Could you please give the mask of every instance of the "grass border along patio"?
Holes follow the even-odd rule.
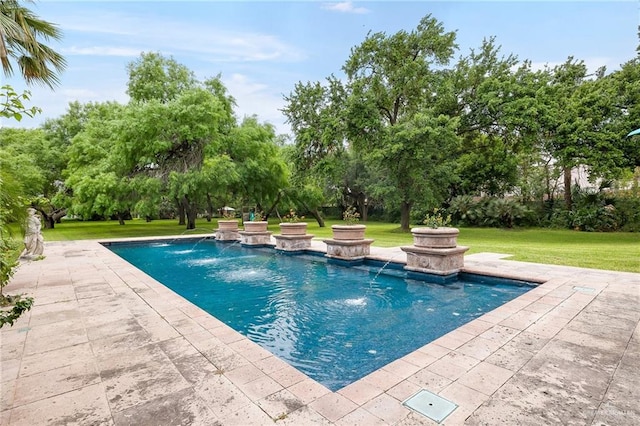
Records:
[[[460,228],[459,244],[471,247],[468,253],[492,252],[513,255],[507,259],[528,262],[640,273],[640,233],[594,233],[566,230],[538,228],[498,229],[494,228]],[[142,220],[130,220],[123,226],[116,221],[90,222],[64,221],[53,229],[43,229],[44,241],[57,241],[91,239],[181,235],[196,235],[212,233],[217,227],[217,221],[208,222],[204,219],[198,219],[196,230],[186,231],[184,225],[178,225],[176,220],[156,220],[149,222]],[[400,232],[398,224],[368,221],[366,236],[375,240],[373,246],[386,247],[406,245],[411,244],[412,234]],[[331,224],[339,224],[343,221],[327,220],[325,228],[320,228],[315,221],[309,220],[308,233],[313,234],[318,238],[331,237]],[[268,228],[274,233],[278,233],[278,221],[271,219]]]

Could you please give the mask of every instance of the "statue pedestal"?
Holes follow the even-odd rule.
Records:
[[[311,247],[311,239],[315,236],[311,234],[293,235],[285,235],[279,234],[274,236],[276,243],[276,250],[280,250],[286,252],[296,252],[305,250]]]
[[[322,240],[327,246],[326,256],[333,259],[348,261],[352,261],[363,260],[365,256],[370,255],[370,245],[375,241],[372,239],[339,240],[333,239]]]
[[[237,231],[240,237],[240,241],[241,245],[248,246],[265,246],[271,244],[271,236],[272,232],[268,231],[255,231],[257,232],[249,231]]]

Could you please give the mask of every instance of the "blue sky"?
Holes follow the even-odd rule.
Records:
[[[139,57],[140,53],[152,51],[171,57],[190,68],[200,80],[219,74],[231,95],[236,98],[238,118],[255,114],[260,121],[273,124],[279,134],[290,131],[280,110],[284,105],[283,96],[290,94],[297,82],[319,81],[333,73],[339,77],[351,48],[361,43],[369,31],[392,34],[400,30],[412,31],[424,15],[430,14],[442,22],[447,31],[457,31],[458,57],[481,45],[483,39],[494,35],[504,54],[514,53],[521,60],[528,59],[538,66],[560,64],[570,56],[584,60],[592,70],[605,64],[610,72],[635,56],[640,10],[638,1],[531,1],[412,1],[336,2],[304,1],[62,1],[42,0],[28,7],[43,19],[58,24],[64,35],[62,42],[50,44],[67,58],[68,65],[55,92],[36,86],[28,88],[15,76],[8,79],[2,76],[2,82],[20,90],[27,88],[32,92],[32,104],[42,108],[44,112],[33,119],[26,118],[19,122],[5,120],[1,125],[15,127],[36,127],[47,118],[55,118],[65,113],[70,101],[89,102],[115,101],[126,103],[127,64]]]

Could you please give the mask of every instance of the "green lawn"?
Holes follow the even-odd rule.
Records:
[[[640,233],[589,233],[566,230],[534,229],[522,229],[508,230],[489,228],[460,228],[459,244],[471,247],[468,253],[493,252],[514,255],[508,259],[540,263],[564,265],[621,271],[640,272]],[[120,226],[117,221],[89,222],[65,221],[52,229],[43,230],[45,241],[151,236],[195,235],[212,233],[217,227],[216,222],[207,222],[203,219],[198,221],[196,230],[187,231],[174,220],[157,220],[148,223],[142,220],[127,221],[126,225]],[[366,236],[375,240],[374,245],[386,247],[408,245],[413,241],[410,234],[400,232],[398,224],[367,222]],[[331,237],[330,225],[341,223],[340,221],[327,221],[327,227],[321,228],[314,222],[309,222],[308,232],[318,237]],[[269,227],[273,233],[278,233],[277,221],[271,221]]]

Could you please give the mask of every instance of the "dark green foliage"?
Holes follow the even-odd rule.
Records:
[[[481,226],[484,224],[485,216],[486,203],[484,199],[480,198],[477,199],[470,195],[462,195],[454,198],[451,202],[448,211],[452,216],[452,220],[457,224],[461,226]]]
[[[10,304],[14,306],[9,310],[4,309],[0,310],[0,328],[7,324],[11,325],[26,311],[30,310],[34,300],[30,297],[23,298],[19,295],[17,296],[1,296],[0,304],[3,306]]]
[[[572,190],[574,205],[572,210],[568,215],[569,222],[568,224],[570,228],[582,231],[614,231],[619,227],[614,206],[607,197],[604,191],[592,189],[584,189],[574,186]]]
[[[466,195],[464,196],[459,196],[453,199],[448,210],[451,215],[454,222],[459,225],[472,226],[487,226],[508,228],[525,225],[530,219],[532,212],[528,207],[517,200],[512,198],[476,198]]]
[[[518,225],[521,225],[529,212],[526,206],[514,199],[506,198],[492,198],[487,205],[486,212],[487,221],[489,225],[498,227],[511,228]]]
[[[640,198],[635,190],[631,190],[614,192],[609,189],[597,189],[591,188],[583,189],[576,186],[572,189],[574,204],[572,210],[567,210],[560,202],[553,205],[548,213],[549,219],[541,220],[541,224],[548,227],[565,228],[581,231],[594,232],[604,232],[621,231],[636,232],[640,231]]]
[[[640,198],[638,195],[634,196],[630,194],[621,193],[612,201],[615,208],[614,213],[616,216],[620,231],[636,232],[640,232]]]

